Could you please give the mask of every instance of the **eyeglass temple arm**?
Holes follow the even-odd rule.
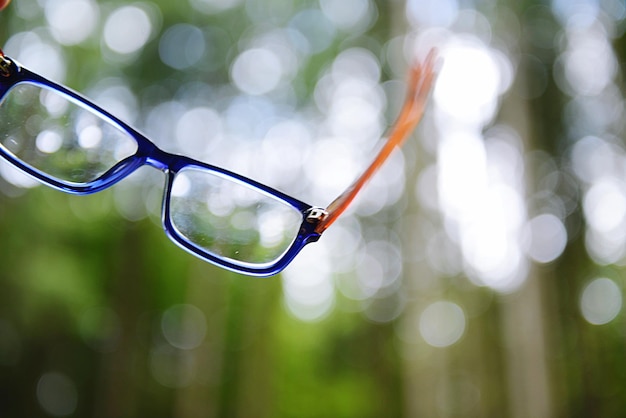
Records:
[[[416,62],[409,71],[408,90],[404,104],[396,121],[389,131],[387,140],[370,166],[353,183],[326,208],[326,214],[318,224],[315,231],[320,234],[336,220],[352,202],[361,189],[378,170],[387,159],[395,147],[399,147],[412,132],[421,120],[436,75],[435,68],[436,52],[433,48],[428,54],[423,63]]]

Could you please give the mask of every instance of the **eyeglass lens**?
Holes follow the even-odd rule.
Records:
[[[17,159],[56,180],[77,185],[86,184],[94,181],[122,160],[134,154],[137,149],[137,143],[131,136],[111,121],[73,102],[60,93],[35,84],[19,83],[9,91],[0,105],[0,145]]]
[[[173,182],[170,200],[171,220],[177,232],[189,242],[213,254],[230,260],[253,264],[265,264],[275,262],[285,253],[297,237],[302,219],[301,213],[295,208],[287,203],[246,184],[237,182],[216,172],[191,168],[183,168],[176,176]]]

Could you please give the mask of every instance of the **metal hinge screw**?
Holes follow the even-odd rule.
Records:
[[[328,214],[328,213],[325,209],[317,207],[309,208],[306,219],[310,223],[322,221]]]
[[[4,56],[3,54],[0,54],[0,75],[4,76],[5,77],[9,77],[11,74],[12,61]]]

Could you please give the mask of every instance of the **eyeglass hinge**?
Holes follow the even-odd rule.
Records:
[[[12,73],[13,62],[3,54],[0,49],[0,75],[4,77],[9,77]]]
[[[328,213],[325,209],[318,207],[313,207],[307,210],[306,221],[310,223],[313,223],[322,221],[328,214]]]

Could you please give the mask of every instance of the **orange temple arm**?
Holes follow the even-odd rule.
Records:
[[[401,146],[405,139],[411,134],[422,118],[425,108],[435,77],[435,51],[431,50],[423,63],[415,63],[409,71],[408,90],[404,104],[396,121],[389,131],[387,140],[372,163],[355,182],[331,203],[326,210],[327,212],[316,228],[316,232],[321,233],[333,223],[345,210],[352,202],[356,196],[363,187],[387,159],[395,147]]]

